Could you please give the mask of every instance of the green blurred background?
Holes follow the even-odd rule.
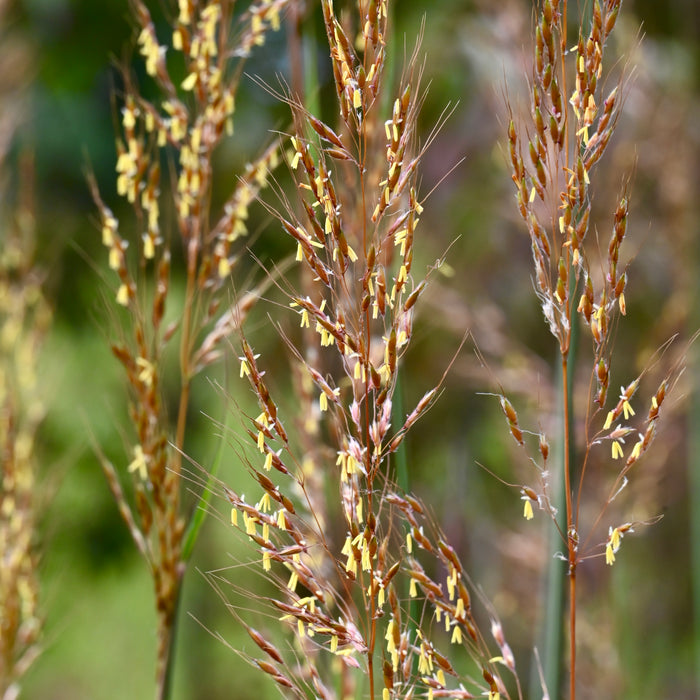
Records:
[[[117,464],[125,464],[126,398],[120,372],[107,346],[113,323],[104,314],[106,260],[84,174],[89,167],[95,173],[109,205],[127,220],[115,197],[114,95],[121,83],[114,62],[132,60],[134,36],[127,0],[27,0],[12,6],[2,40],[18,61],[9,69],[26,73],[25,119],[12,153],[35,153],[38,258],[56,316],[41,370],[49,412],[40,435],[43,505],[41,510],[42,602],[46,623],[45,650],[26,679],[24,697],[44,700],[141,698],[153,696],[155,625],[150,580],[116,508],[90,444],[91,433]],[[419,317],[415,342],[407,360],[407,408],[440,378],[465,331],[470,328],[495,377],[506,387],[525,424],[537,430],[537,415],[554,412],[554,341],[544,326],[533,291],[528,239],[515,208],[504,145],[505,93],[514,103],[523,102],[533,11],[529,0],[435,0],[423,2],[395,2],[396,34],[412,45],[425,15],[426,84],[430,83],[422,122],[427,134],[448,102],[456,108],[424,160],[422,188],[427,192],[463,158],[427,202],[418,243],[424,265],[436,259],[453,243],[447,259],[455,275],[439,277]],[[614,203],[625,174],[633,170],[631,220],[623,255],[634,258],[627,295],[628,315],[617,329],[612,388],[630,381],[664,340],[677,332],[686,340],[699,325],[697,280],[700,269],[700,7],[697,0],[626,0],[614,48],[626,54],[626,107],[610,150],[593,182],[601,246],[606,247]],[[691,470],[700,468],[692,437],[700,431],[692,409],[692,361],[651,454],[638,468],[620,511],[639,518],[663,513],[662,522],[627,538],[612,571],[596,559],[582,568],[580,632],[583,658],[581,698],[697,698],[693,653]],[[443,528],[457,542],[473,577],[497,606],[523,672],[528,668],[540,603],[540,575],[546,561],[546,525],[522,521],[520,500],[476,463],[481,463],[507,481],[523,482],[532,477],[521,455],[512,447],[497,401],[478,394],[496,389],[469,349],[460,353],[441,401],[417,427],[408,445],[412,485],[434,508]],[[210,518],[186,581],[177,660],[175,698],[274,697],[275,689],[204,629],[219,632],[234,645],[241,637],[221,600],[197,571],[225,568],[238,558],[236,540],[224,524]],[[236,134],[221,156],[222,192],[230,188],[240,168],[270,140],[269,130],[285,126],[285,109],[247,79],[238,100]],[[285,38],[280,34],[251,59],[246,71],[272,83],[287,67]],[[219,447],[216,428],[202,416],[189,437],[188,452],[205,467]],[[222,421],[228,403],[208,380],[195,386],[196,409]],[[272,228],[257,241],[266,256],[289,250]],[[238,388],[234,361],[207,377]],[[236,479],[237,457],[230,453],[223,479]],[[605,474],[592,474],[592,494],[607,483]],[[255,321],[261,344],[267,342],[262,321]],[[256,226],[269,225],[260,210]]]

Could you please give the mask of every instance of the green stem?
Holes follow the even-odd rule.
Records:
[[[231,412],[225,409],[225,421],[223,425],[218,448],[205,485],[189,520],[183,539],[181,554],[181,561],[186,562],[190,559],[199,533],[206,517],[208,504],[211,500],[217,480],[216,478],[222,463],[226,445],[226,437],[230,426]]]
[[[399,445],[394,455],[397,477],[397,484],[400,490],[405,494],[409,492],[409,480],[406,449],[406,440],[404,439]],[[395,386],[392,399],[392,425],[397,427],[402,425],[405,419],[404,412],[403,384],[401,372],[397,372]]]
[[[191,372],[190,365],[197,261],[198,257],[197,235],[192,234],[187,250],[187,282],[180,343],[180,364],[181,386],[174,448],[171,452],[173,456],[171,466],[175,481],[167,503],[166,518],[171,529],[167,534],[164,543],[161,539],[161,560],[155,565],[161,567],[161,574],[173,577],[167,599],[161,602],[166,609],[162,610],[160,601],[158,613],[163,617],[160,623],[160,644],[158,652],[158,666],[163,669],[162,678],[159,671],[159,680],[156,695],[157,700],[169,700],[171,694],[176,640],[177,622],[185,565],[182,555],[182,531],[178,527],[180,519],[180,479],[191,384]],[[169,564],[172,572],[166,571]]]
[[[575,515],[574,511],[568,513],[565,507],[571,497],[571,491],[567,500],[567,483],[572,480],[565,477],[575,462],[575,443],[569,436],[573,436],[573,385],[580,331],[576,315],[571,321],[572,326],[567,356],[561,364],[558,374],[557,395],[563,398],[557,412],[562,418],[554,459],[562,468],[554,472],[551,487],[553,504],[557,509],[557,528],[551,528],[548,543],[549,562],[545,576],[545,607],[540,644],[543,651],[541,658],[546,686],[552,697],[559,697],[565,663],[564,645],[565,596],[566,582],[569,581],[571,603],[575,605],[575,569],[572,583],[567,563],[562,560],[562,542],[559,531],[566,535]],[[539,675],[534,668],[531,673],[530,696],[536,698],[539,692]],[[569,624],[574,631],[571,641],[573,655],[575,651],[575,606],[570,610]],[[575,298],[575,279],[571,279],[569,294],[570,300]],[[569,558],[568,548],[565,554]]]
[[[165,631],[167,639],[163,641],[165,660],[164,658],[165,668],[162,678],[162,683],[159,683],[156,694],[156,700],[169,700],[172,695],[173,681],[175,664],[174,661],[176,646],[176,638],[178,630],[178,615],[182,586],[182,576],[179,575],[176,585],[177,589],[174,593],[175,597],[173,608],[168,617],[161,625]]]
[[[554,473],[557,482],[551,484],[553,502],[558,509],[557,522],[559,528],[549,528],[548,549],[549,560],[545,576],[545,606],[540,645],[542,649],[541,659],[546,686],[552,697],[558,697],[561,684],[562,670],[564,663],[563,625],[565,604],[566,563],[560,558],[562,545],[559,531],[566,532],[567,525],[565,509],[561,507],[566,498],[565,484],[563,469]],[[534,668],[531,673],[530,696],[536,698],[541,691],[539,685],[539,675]],[[565,465],[564,451],[564,439],[557,441],[555,463]],[[558,395],[563,396],[563,379],[560,371],[558,380],[559,386]],[[563,404],[558,411],[559,415],[565,416]],[[562,436],[565,429],[563,424],[561,430]]]

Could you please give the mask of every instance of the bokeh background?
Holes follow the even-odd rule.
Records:
[[[48,412],[40,434],[40,536],[44,651],[26,678],[23,698],[44,700],[152,697],[155,633],[150,579],[121,520],[91,446],[93,437],[117,463],[125,465],[126,393],[108,343],[112,326],[104,311],[106,259],[84,173],[92,169],[117,217],[127,219],[114,194],[114,128],[120,82],[115,63],[130,63],[141,78],[127,0],[28,0],[8,4],[0,46],[2,110],[21,108],[21,124],[12,143],[5,175],[16,184],[19,161],[32,153],[38,263],[55,316],[39,369]],[[505,152],[506,96],[515,106],[524,101],[533,11],[530,0],[404,0],[394,3],[397,43],[412,45],[424,19],[425,83],[429,85],[422,121],[426,135],[448,103],[455,110],[423,160],[423,191],[439,186],[427,202],[418,245],[425,266],[448,251],[449,274],[438,277],[418,318],[416,339],[406,365],[408,407],[439,379],[468,329],[486,359],[488,371],[476,360],[471,340],[457,358],[440,402],[417,426],[409,445],[411,480],[460,549],[473,578],[498,608],[522,670],[527,673],[542,603],[541,574],[548,560],[547,523],[523,521],[519,498],[486,470],[509,482],[522,483],[532,476],[509,436],[496,399],[482,395],[503,383],[525,424],[537,430],[541,417],[556,414],[554,343],[543,322],[533,290],[528,238],[516,211]],[[601,246],[606,248],[616,196],[631,172],[631,221],[622,255],[632,261],[627,296],[628,315],[617,328],[612,387],[630,382],[667,338],[679,334],[678,341],[652,371],[656,379],[687,350],[687,341],[700,324],[700,6],[696,0],[625,0],[612,52],[625,57],[611,69],[627,73],[626,105],[610,149],[593,182]],[[693,474],[700,471],[698,403],[692,389],[698,366],[690,352],[688,370],[677,387],[653,452],[638,466],[620,509],[630,517],[663,519],[627,538],[612,570],[595,558],[582,568],[580,633],[588,698],[700,698],[696,668],[693,581],[700,579],[692,515],[700,506]],[[218,632],[235,647],[241,635],[220,599],[199,572],[231,566],[238,544],[225,524],[209,519],[186,583],[177,660],[175,698],[273,697],[276,690],[212,635]],[[236,133],[221,155],[222,193],[229,189],[242,165],[269,143],[272,129],[285,128],[286,109],[248,78],[237,100]],[[195,404],[200,412],[187,451],[205,467],[219,446],[216,428],[208,416],[220,421],[232,405],[213,382],[241,389],[232,359],[195,386]],[[288,69],[283,31],[249,60],[247,72],[272,83]],[[258,254],[268,258],[290,251],[261,208],[254,226]],[[261,316],[252,322],[263,343],[276,346]],[[235,480],[239,462],[232,450],[221,478]],[[592,474],[591,493],[594,498],[609,476],[602,471]],[[307,12],[319,14],[318,3],[309,1]]]

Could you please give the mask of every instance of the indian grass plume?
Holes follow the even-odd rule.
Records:
[[[226,596],[228,586],[247,601],[229,605],[260,652],[240,654],[267,675],[288,697],[418,697],[491,698],[522,697],[513,656],[495,614],[486,633],[474,613],[469,578],[456,552],[419,500],[396,484],[395,458],[410,428],[435,402],[445,379],[428,391],[407,416],[393,407],[402,360],[413,336],[413,317],[434,267],[421,271],[414,264],[414,244],[420,240],[419,222],[423,207],[418,185],[419,163],[426,145],[417,142],[416,119],[422,100],[418,49],[408,61],[393,99],[386,99],[387,33],[391,9],[387,1],[359,2],[340,20],[330,0],[323,0],[322,7],[340,122],[332,126],[310,113],[294,94],[283,97],[293,111],[294,132],[288,136],[287,157],[296,185],[298,200],[277,211],[281,232],[291,238],[299,265],[308,272],[302,294],[286,279],[279,282],[298,327],[316,331],[317,352],[306,353],[304,332],[294,334],[277,325],[312,403],[302,417],[277,397],[275,368],[257,353],[249,333],[240,333],[240,376],[248,381],[258,405],[256,415],[243,416],[247,443],[242,451],[254,483],[255,497],[246,497],[235,484],[221,485],[231,508],[231,524],[249,541],[253,554],[251,563],[272,586],[272,593],[244,591],[222,571],[209,574],[216,589]],[[248,606],[261,609],[286,631],[286,643],[277,643],[276,631],[254,629],[245,619]]]
[[[642,402],[635,397],[644,374],[629,378],[617,396],[611,386],[611,372],[627,371],[627,367],[614,367],[614,329],[626,312],[627,265],[619,255],[628,231],[629,187],[624,183],[610,220],[608,243],[594,241],[592,207],[594,173],[613,135],[623,105],[624,81],[609,87],[604,68],[607,44],[615,27],[622,0],[594,0],[589,22],[582,22],[575,45],[568,45],[567,0],[542,0],[536,21],[529,115],[521,120],[511,118],[507,132],[517,208],[529,231],[534,269],[534,285],[548,329],[556,340],[560,356],[564,413],[561,440],[563,448],[563,503],[551,492],[548,438],[538,431],[529,440],[509,399],[499,396],[511,432],[537,470],[534,483],[518,487],[525,503],[524,516],[532,520],[535,507],[551,516],[562,540],[569,592],[569,698],[576,698],[576,575],[579,564],[593,556],[613,565],[624,535],[633,532],[634,523],[617,520],[609,507],[627,484],[630,472],[649,447],[655,435],[662,405],[680,370],[676,366],[649,396],[645,418],[635,414]],[[611,475],[608,494],[596,507],[597,516],[589,517],[585,474],[592,461],[605,463]],[[574,353],[587,347],[576,326],[587,327],[589,382],[582,388],[584,403],[574,402]],[[565,511],[564,525],[558,525],[554,503]],[[585,415],[574,421],[573,406],[585,405]],[[560,688],[549,687],[556,697]],[[600,531],[605,526],[607,538]]]
[[[0,70],[4,76],[0,93],[0,444],[1,448],[0,471],[0,698],[11,700],[19,696],[24,675],[41,651],[42,620],[38,574],[39,557],[38,518],[45,491],[40,484],[38,459],[36,453],[37,433],[46,411],[39,370],[42,347],[51,322],[51,310],[42,290],[43,277],[35,258],[37,243],[35,224],[34,177],[33,158],[25,154],[18,159],[17,173],[10,153],[24,116],[26,85],[32,64],[26,41],[9,27],[10,3],[0,3],[0,42],[3,48]]]
[[[263,44],[267,33],[278,28],[287,0],[265,0],[253,3],[234,20],[232,2],[180,0],[172,11],[170,37],[159,37],[148,6],[140,0],[131,0],[131,10],[138,34],[138,52],[158,97],[144,98],[125,69],[123,102],[117,144],[117,193],[133,211],[133,222],[123,227],[105,202],[93,177],[88,180],[100,217],[103,243],[116,281],[114,301],[123,326],[111,350],[124,369],[130,398],[129,415],[134,431],[130,455],[118,469],[98,450],[108,482],[134,541],[149,566],[153,580],[158,621],[156,698],[168,697],[173,635],[182,580],[200,520],[189,516],[182,502],[181,457],[186,441],[192,381],[221,357],[224,343],[252,307],[261,289],[246,289],[232,302],[231,280],[238,254],[237,243],[247,232],[248,210],[278,159],[276,145],[268,148],[242,171],[222,207],[213,207],[214,156],[219,145],[233,134],[236,95],[244,60],[253,48]],[[169,415],[164,397],[164,364],[169,352],[178,357],[179,400],[175,417]],[[184,300],[178,304],[171,285],[172,256],[181,249],[185,274]],[[128,472],[132,486],[127,490],[121,484]],[[174,77],[184,67],[184,77]]]

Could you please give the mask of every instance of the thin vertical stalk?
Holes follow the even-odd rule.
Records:
[[[574,663],[571,683],[575,683],[575,569],[577,550],[567,552],[568,569],[564,569],[562,560],[556,555],[561,543],[559,532],[572,532],[577,526],[571,487],[571,470],[576,461],[576,452],[572,437],[574,425],[573,404],[573,386],[579,338],[578,317],[571,318],[571,328],[567,351],[563,353],[558,379],[557,393],[561,398],[560,414],[562,418],[561,436],[555,462],[561,465],[561,474],[557,483],[553,484],[556,505],[566,504],[565,510],[558,509],[558,528],[551,529],[548,549],[550,560],[546,576],[545,620],[543,626],[543,668],[546,686],[557,698],[560,691],[565,656],[562,635],[565,617],[565,583],[568,573],[570,606],[569,610],[570,658]],[[570,275],[569,299],[575,298],[577,287],[574,275]],[[537,674],[533,672],[530,688],[533,697],[538,690]],[[576,547],[576,541],[569,539],[568,547]]]
[[[566,511],[567,529],[569,592],[570,671],[570,700],[575,700],[576,631],[576,559],[577,555],[576,530],[573,515],[571,487],[571,463],[570,456],[571,434],[571,393],[568,357],[568,353],[564,353],[562,357],[562,390],[564,413],[563,427],[564,435],[564,480]]]
[[[396,477],[399,490],[402,494],[408,494],[410,490],[410,482],[408,470],[407,444],[404,440],[393,455],[396,466]],[[400,370],[397,374],[392,404],[392,424],[397,426],[401,425],[404,419],[404,401],[403,374]],[[417,622],[419,613],[418,601],[410,597],[409,585],[406,584],[404,593],[406,598],[409,602],[408,607],[409,620],[408,625],[412,635],[418,630]],[[409,523],[404,524],[404,536],[410,533]]]
[[[169,543],[170,555],[177,560],[176,569],[177,573],[172,583],[174,589],[171,595],[172,604],[169,610],[159,612],[161,642],[158,649],[159,658],[158,663],[161,669],[156,696],[158,700],[167,700],[171,697],[175,650],[177,641],[177,622],[181,597],[182,579],[185,569],[181,548],[182,536],[172,531],[169,536],[179,538]],[[172,468],[179,482],[191,386],[190,371],[192,313],[196,274],[197,256],[195,246],[190,243],[185,307],[183,315],[182,335],[180,341],[180,370],[182,379],[175,440],[175,448],[172,452],[173,457]],[[176,518],[179,511],[179,485],[175,490],[171,506]]]
[[[287,46],[292,93],[300,102],[312,110],[308,102],[310,94],[306,89],[306,82],[305,77],[308,67],[304,58],[301,8],[293,3],[289,9],[287,17]],[[314,72],[313,78],[317,77]]]
[[[162,624],[164,628],[162,640],[158,650],[159,654],[159,658],[158,662],[162,670],[158,674],[158,679],[156,693],[156,700],[170,700],[172,693],[174,670],[175,665],[174,661],[176,646],[176,640],[178,628],[178,613],[181,596],[181,578],[179,578],[177,588],[176,596],[172,611],[168,617]]]
[[[576,692],[576,571],[574,566],[569,575],[570,616],[569,620],[570,624],[570,691],[569,696],[570,700],[575,700]]]
[[[691,556],[692,565],[691,572],[693,607],[693,626],[696,694],[700,698],[700,462],[698,457],[700,449],[700,355],[696,348],[689,364],[691,383],[691,404],[688,420],[688,432],[689,436],[688,453],[688,475],[690,490],[689,496]],[[698,315],[697,308],[695,313],[691,315],[694,329],[698,327]],[[697,293],[692,297],[698,299]]]
[[[693,613],[693,637],[696,696],[700,698],[700,456],[700,353],[696,344],[688,358],[688,368],[690,391],[690,403],[687,428],[688,438],[687,457],[689,489],[690,547],[691,551],[691,578]],[[688,291],[691,302],[688,316],[689,328],[692,337],[700,326],[700,285],[697,276],[692,276]],[[697,270],[700,266],[700,257],[697,253],[689,262],[687,270]]]
[[[396,465],[397,483],[400,489],[404,494],[409,492],[409,482],[408,467],[406,449],[406,442],[404,441],[399,446],[394,454],[394,458]],[[402,424],[403,419],[403,407],[404,403],[403,392],[403,375],[400,371],[397,375],[392,405],[392,423],[397,426]]]
[[[361,203],[361,210],[363,217],[363,257],[367,259],[368,247],[366,184],[365,180],[367,145],[366,122],[362,120],[358,143],[359,149]],[[367,512],[372,514],[373,510],[372,488],[373,476],[369,445],[371,444],[370,427],[371,418],[370,409],[373,404],[371,398],[370,381],[365,386],[364,437],[364,443],[367,447],[366,451],[367,491]],[[368,665],[368,680],[371,700],[375,699],[374,680],[374,659],[376,639],[376,627],[375,602],[370,578],[370,583],[367,589],[368,594],[369,638],[367,655]],[[363,315],[366,367],[371,365],[371,318],[369,305]]]
[[[575,700],[576,662],[576,577],[577,535],[572,502],[571,481],[571,434],[573,419],[572,413],[571,376],[569,364],[569,347],[562,347],[562,391],[564,414],[563,426],[564,434],[564,461],[563,465],[567,528],[566,533],[568,550],[569,602],[570,685],[569,700]],[[563,94],[567,96],[566,61],[567,46],[568,4],[567,0],[562,0],[561,21],[561,73]],[[565,143],[568,143],[569,134],[568,123],[568,104],[564,111],[564,128],[566,136]],[[565,171],[569,170],[569,148],[565,147]],[[571,322],[570,296],[566,308],[567,319]],[[571,274],[572,269],[570,253],[567,249],[567,266]],[[571,372],[575,363],[571,362]]]
[[[545,579],[544,602],[544,620],[542,626],[542,669],[547,689],[557,697],[561,687],[562,670],[564,666],[563,625],[565,605],[565,591],[566,571],[563,560],[556,554],[561,551],[561,540],[558,532],[566,531],[566,514],[562,508],[558,508],[557,520],[559,528],[549,528],[548,546],[547,550],[549,558]],[[551,485],[555,496],[555,503],[559,505],[565,503],[565,491],[563,475],[565,461],[563,439],[557,442],[555,463],[562,465],[562,471],[556,474],[557,482]],[[530,696],[535,698],[540,690],[538,673],[533,658],[533,668],[531,673]],[[557,395],[562,396],[563,379],[559,368],[557,382]],[[557,414],[563,417],[566,413],[562,404]],[[563,424],[560,430],[563,436],[564,430]]]
[[[572,470],[575,463],[575,446],[573,438],[574,423],[573,390],[579,336],[578,327],[578,316],[571,313],[571,299],[575,299],[577,289],[576,278],[571,261],[568,259],[569,271],[569,301],[567,305],[567,313],[570,324],[570,331],[566,350],[562,357],[562,392],[564,411],[564,478],[567,525],[568,550],[570,658],[570,700],[575,700],[576,672],[576,569],[578,561],[578,544],[579,540],[577,516],[578,510],[573,507],[572,478]]]

